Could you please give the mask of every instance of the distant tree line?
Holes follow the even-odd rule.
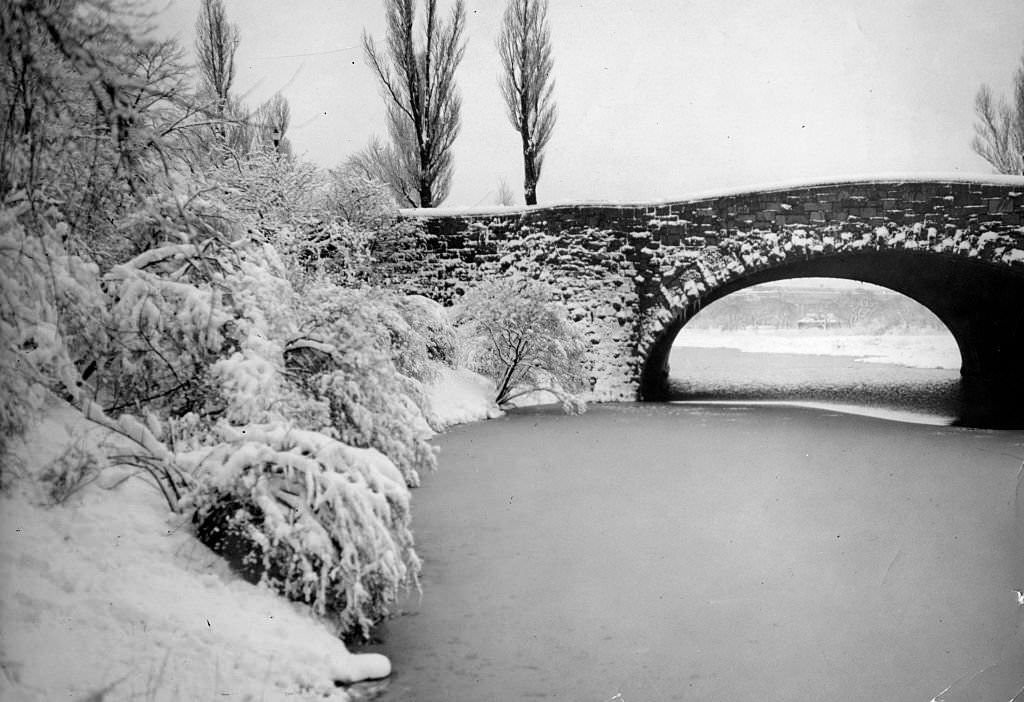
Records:
[[[897,331],[928,330],[942,330],[944,326],[932,313],[918,303],[902,295],[885,290],[869,289],[846,291],[807,291],[794,289],[769,292],[740,291],[714,302],[696,316],[689,325],[694,328],[733,330],[762,328],[767,329],[792,329],[817,326],[861,332],[883,333]]]

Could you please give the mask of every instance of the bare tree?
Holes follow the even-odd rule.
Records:
[[[240,42],[240,34],[237,26],[228,21],[223,0],[204,0],[196,24],[195,48],[198,58],[203,90],[208,93],[213,103],[212,114],[223,121],[228,116],[231,105],[230,93],[235,77],[235,53]],[[225,130],[221,130],[222,137]]]
[[[374,136],[364,148],[348,158],[345,163],[345,169],[367,179],[378,181],[387,185],[396,202],[403,206],[419,206],[419,182],[414,164],[409,164],[403,159],[404,153],[392,145],[384,143],[379,137]]]
[[[997,104],[988,85],[982,85],[975,98],[975,110],[978,121],[974,124],[975,134],[971,144],[974,151],[987,161],[1000,173],[1007,174],[1024,175],[1024,55],[1014,75],[1014,98],[1012,104],[1001,98]]]
[[[291,154],[290,144],[286,137],[287,130],[290,124],[290,107],[286,98],[278,92],[275,95],[257,109],[255,119],[258,138],[261,144],[283,154]]]
[[[449,191],[453,169],[451,149],[460,127],[461,98],[454,81],[454,73],[464,54],[465,44],[462,39],[465,23],[464,0],[456,0],[447,23],[437,20],[437,0],[426,0],[422,40],[418,43],[414,34],[416,15],[416,0],[386,0],[387,26],[386,51],[379,52],[370,36],[363,32],[363,47],[367,62],[379,79],[388,107],[389,133],[391,137],[392,160],[405,172],[402,182],[387,181],[397,195],[413,206],[432,207],[444,200]],[[407,179],[415,183],[415,192],[408,192]]]
[[[551,136],[556,119],[556,108],[553,98],[554,83],[551,73],[553,65],[549,27],[547,21],[548,0],[510,0],[504,14],[502,30],[497,42],[503,70],[499,78],[499,84],[506,103],[509,120],[521,136],[524,165],[524,190],[526,205],[536,204],[536,187],[542,170],[544,150]]]
[[[496,200],[495,204],[503,206],[509,206],[515,204],[515,197],[513,192],[507,181],[501,177],[498,187],[495,200]]]
[[[0,2],[0,55],[0,200],[21,191],[39,215],[47,209],[36,205],[58,205],[69,230],[65,243],[75,254],[86,250],[105,265],[127,240],[114,224],[120,213],[163,183],[175,157],[174,141],[184,110],[187,70],[176,42],[152,38],[147,31],[148,15],[136,0],[79,0],[75,2]]]

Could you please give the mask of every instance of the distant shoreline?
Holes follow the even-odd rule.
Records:
[[[960,353],[955,341],[948,332],[918,332],[878,334],[856,333],[846,330],[793,330],[779,329],[726,331],[722,330],[684,329],[675,340],[674,347],[709,348],[728,348],[750,353],[801,354],[853,357],[863,362],[882,363],[920,368],[939,368],[959,370],[961,363]]]

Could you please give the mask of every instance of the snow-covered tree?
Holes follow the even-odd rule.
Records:
[[[363,35],[363,46],[366,59],[379,81],[387,104],[390,145],[377,154],[386,157],[383,162],[394,166],[401,176],[392,180],[388,168],[383,174],[400,201],[414,207],[434,207],[444,200],[449,190],[453,170],[452,147],[460,127],[461,98],[454,81],[454,74],[464,54],[465,5],[463,0],[456,0],[446,23],[437,18],[437,0],[426,0],[422,40],[416,41],[416,0],[386,0],[387,31],[386,50],[381,53],[368,33]]]
[[[541,174],[545,149],[553,131],[557,113],[553,97],[554,83],[551,73],[553,67],[552,50],[547,16],[548,0],[509,0],[497,44],[502,67],[499,83],[506,105],[509,120],[520,135],[524,167],[524,192],[526,205],[536,205],[536,187]]]
[[[533,392],[552,393],[568,411],[582,411],[583,403],[579,395],[586,387],[582,364],[584,352],[583,337],[569,320],[567,312],[557,303],[553,289],[539,281],[514,275],[510,277],[484,282],[468,292],[456,309],[456,323],[465,337],[468,348],[468,365],[496,383],[495,403],[505,406],[518,397]]]
[[[971,144],[974,151],[992,165],[999,174],[1024,175],[1024,55],[1014,75],[1012,103],[1003,98],[996,101],[989,86],[985,84],[980,87],[975,99],[975,111],[977,120],[974,125],[975,135]]]
[[[80,0],[76,2],[21,2],[0,4],[0,202],[22,197],[34,204],[23,217],[57,212],[68,228],[65,243],[73,253],[87,253],[105,267],[139,252],[114,224],[119,215],[165,184],[176,155],[172,145],[188,102],[184,94],[185,71],[180,50],[173,41],[150,39],[140,21],[140,10],[132,0]]]

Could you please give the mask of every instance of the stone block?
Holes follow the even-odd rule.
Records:
[[[997,197],[990,197],[986,199],[988,212],[991,214],[995,214],[1013,210],[1013,200],[1009,198]]]

